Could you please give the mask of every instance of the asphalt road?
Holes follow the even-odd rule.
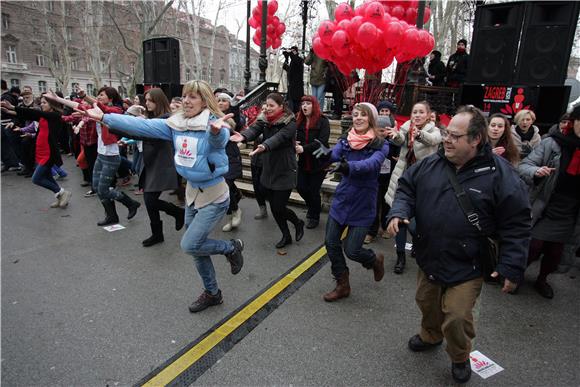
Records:
[[[241,237],[246,242],[245,265],[240,275],[232,276],[223,256],[214,259],[225,304],[193,315],[186,308],[202,289],[191,259],[179,249],[180,232],[175,232],[170,218],[164,216],[165,243],[144,249],[140,241],[149,236],[148,218],[143,207],[132,221],[125,220],[126,209],[117,205],[125,229],[110,233],[95,225],[104,214],[97,198],[83,198],[79,172],[68,158],[64,161],[70,177],[61,184],[74,192],[70,206],[66,210],[48,208],[53,199],[51,193],[12,173],[2,174],[1,292],[2,386],[121,386],[134,384],[185,347],[297,263],[323,242],[324,222],[315,231],[308,230],[303,240],[288,247],[286,255],[279,255],[272,245],[281,237],[272,217],[257,222],[252,218],[258,206],[251,197],[241,201],[245,221],[235,233],[213,232],[216,238]],[[414,302],[416,266],[412,258],[404,275],[391,274],[394,250],[392,240],[381,240],[370,245],[387,256],[387,273],[381,283],[374,283],[371,272],[351,264],[351,297],[333,305],[323,302],[321,295],[334,287],[328,263],[323,268],[194,382],[200,385],[451,386],[450,364],[444,349],[415,355],[407,349],[407,339],[418,331],[419,312]],[[485,380],[474,374],[468,385],[533,386],[580,386],[579,350],[580,293],[578,269],[550,278],[556,294],[553,300],[542,299],[530,286],[538,267],[532,265],[527,274],[528,282],[517,296],[502,295],[497,287],[485,285],[478,309],[475,348],[506,369]],[[302,218],[305,211],[296,209]]]

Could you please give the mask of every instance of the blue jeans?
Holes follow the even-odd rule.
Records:
[[[349,259],[361,263],[364,268],[371,269],[376,258],[374,251],[370,249],[363,248],[363,243],[369,227],[352,226],[348,226],[348,230],[346,238],[342,242],[340,238],[347,225],[341,225],[329,216],[328,219],[326,229],[325,244],[329,258],[331,262],[331,270],[334,277],[339,278],[344,272],[348,270],[343,252],[344,245],[344,252]]]
[[[54,179],[52,174],[51,167],[46,165],[37,165],[32,177],[32,182],[37,185],[41,186],[52,191],[56,194],[60,191],[60,187]]]
[[[318,101],[320,106],[320,109],[321,113],[324,109],[325,95],[325,84],[320,85],[316,86],[311,84],[312,94]]]
[[[181,247],[184,252],[193,256],[195,265],[204,285],[205,290],[213,295],[217,294],[219,290],[216,278],[215,270],[210,256],[218,254],[223,255],[233,252],[234,246],[231,241],[208,239],[209,235],[214,228],[221,220],[225,214],[229,206],[229,199],[221,203],[213,203],[199,209],[195,209],[193,205],[186,207],[185,212],[185,220],[186,230],[181,240]]]
[[[119,155],[113,156],[107,156],[98,154],[93,171],[93,180],[92,185],[96,190],[100,200],[117,200],[121,199],[122,195],[120,192],[115,189],[109,190],[121,162],[121,158]]]
[[[415,218],[410,218],[410,225],[399,224],[399,231],[396,235],[395,239],[396,245],[396,252],[404,252],[406,244],[407,238],[407,229],[414,237],[416,229],[416,223]]]

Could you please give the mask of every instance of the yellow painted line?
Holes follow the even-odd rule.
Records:
[[[182,373],[185,371],[239,327],[304,273],[321,259],[326,253],[326,248],[322,247],[301,264],[284,277],[274,284],[262,294],[216,329],[200,342],[189,350],[154,377],[142,386],[164,386],[170,383]]]

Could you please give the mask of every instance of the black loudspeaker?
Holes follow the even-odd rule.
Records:
[[[161,84],[180,84],[180,66],[179,43],[178,39],[168,38],[156,38],[147,40],[143,42],[144,78],[144,84],[150,84],[158,83]]]
[[[136,90],[137,94],[143,94],[147,91],[152,88],[161,88],[169,100],[170,102],[173,97],[182,97],[182,91],[183,85],[179,84],[163,84],[136,84]]]
[[[519,40],[525,7],[525,3],[505,3],[503,4],[495,4],[477,7],[475,17],[474,29],[472,39],[469,68],[467,78],[468,83],[490,84],[495,83],[500,84],[511,83],[513,79],[513,73],[515,66]]]
[[[563,84],[566,77],[569,58],[574,38],[575,31],[578,21],[579,5],[577,1],[535,1],[527,3],[521,45],[518,56],[518,64],[514,84],[554,85]]]

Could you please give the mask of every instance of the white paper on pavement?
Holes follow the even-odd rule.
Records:
[[[504,370],[503,368],[487,357],[478,351],[473,351],[470,355],[470,360],[472,371],[476,373],[481,377],[485,379],[500,372]]]
[[[125,229],[125,227],[119,224],[114,224],[116,225],[112,225],[103,227],[106,231],[111,232],[117,231],[120,230]]]

